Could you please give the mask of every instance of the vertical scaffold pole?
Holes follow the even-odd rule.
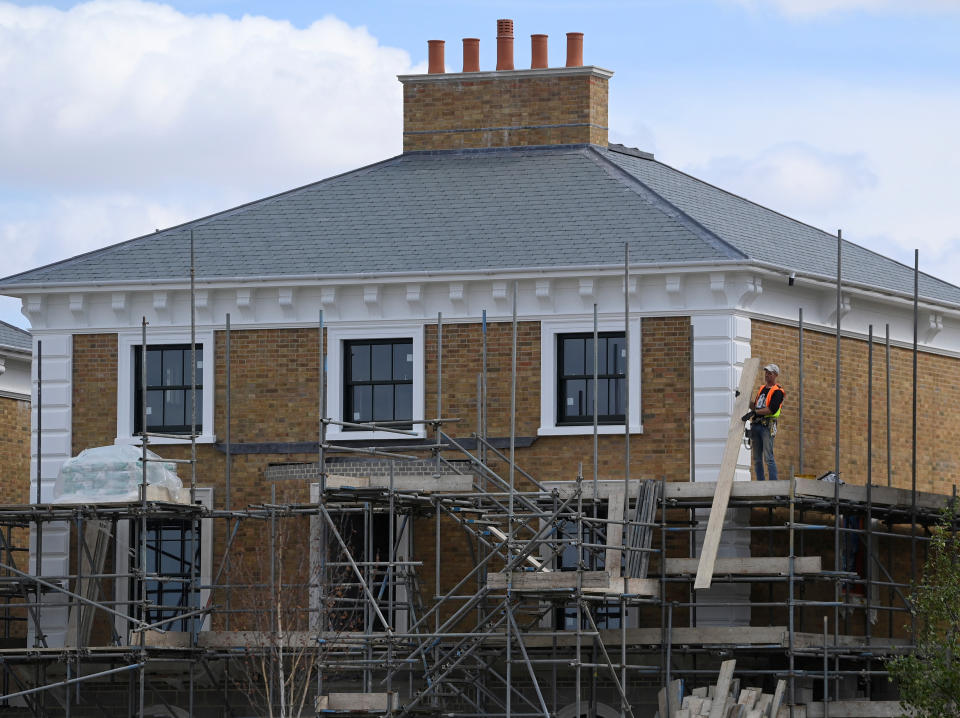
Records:
[[[912,368],[912,440],[911,463],[911,582],[916,582],[917,557],[916,522],[917,512],[917,414],[918,352],[918,312],[919,290],[919,250],[915,250],[913,312],[913,345]],[[911,611],[911,640],[915,642],[916,628],[916,615]]]
[[[804,330],[803,309],[801,306],[798,311],[798,459],[799,473],[803,474],[805,470],[804,457],[804,338]]]

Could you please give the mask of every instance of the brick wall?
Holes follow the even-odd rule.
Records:
[[[780,382],[787,396],[776,441],[776,457],[782,478],[788,478],[791,471],[819,475],[833,470],[835,459],[836,340],[833,334],[808,329],[804,331],[804,405],[803,409],[804,467],[799,466],[799,341],[797,329],[755,320],[752,324],[752,352],[766,363],[773,361],[781,367]],[[875,485],[887,486],[886,375],[885,347],[881,336],[873,351],[873,441],[868,444],[868,403],[869,349],[866,340],[841,339],[841,361],[840,476],[846,483],[866,485],[868,454],[872,450],[872,480]],[[949,411],[942,411],[943,398],[955,395],[960,387],[956,359],[921,352],[918,356],[917,489],[950,496],[960,463],[950,443],[960,421]],[[890,373],[891,389],[891,482],[894,487],[911,488],[912,420],[912,350],[895,347],[891,349]],[[800,531],[797,537],[797,555],[820,556],[824,570],[834,570],[833,517],[812,512],[797,516],[798,522],[828,526],[830,531]],[[898,582],[910,583],[911,573],[910,539],[877,537],[875,554]],[[869,628],[874,635],[907,637],[908,613],[880,611],[877,623]],[[752,555],[788,555],[785,533],[755,532],[752,537]],[[829,631],[833,631],[834,611],[811,606],[797,612],[798,630],[821,632],[823,614],[829,618]],[[800,584],[797,598],[812,601],[834,601],[833,582],[816,580]],[[864,634],[867,628],[863,609],[841,613],[840,633]],[[752,596],[754,601],[785,601],[785,585],[754,586]],[[753,623],[785,625],[787,618],[785,610],[754,610]],[[771,520],[766,509],[753,511],[753,525],[783,526],[787,513],[777,510]],[[910,525],[879,525],[876,530],[910,536]],[[925,559],[925,545],[917,546],[916,569],[919,574]],[[878,600],[889,605],[888,589],[879,589]],[[887,581],[875,564],[872,571],[875,580]],[[904,603],[895,597],[892,603],[902,609]]]
[[[608,107],[608,79],[592,73],[588,67],[574,73],[542,71],[534,76],[519,76],[506,72],[495,76],[465,80],[462,76],[447,79],[436,75],[404,81],[404,151],[590,143],[607,145]]]
[[[236,443],[315,441],[317,434],[317,334],[315,329],[240,330],[231,333],[232,441]],[[688,317],[644,319],[642,326],[642,411],[644,434],[631,437],[631,471],[634,478],[667,476],[668,480],[686,480],[688,474],[689,336]],[[75,335],[73,373],[74,451],[113,442],[116,430],[117,339],[115,335]],[[476,413],[476,375],[481,371],[480,324],[456,324],[443,327],[443,416],[464,419],[447,427],[454,436],[467,436],[474,430]],[[540,479],[575,478],[579,461],[588,475],[592,464],[592,436],[540,437],[528,448],[517,450],[518,464]],[[540,323],[521,322],[518,335],[517,435],[535,437],[540,418]],[[504,437],[509,433],[511,326],[505,322],[488,324],[489,434]],[[235,454],[231,470],[231,504],[235,508],[268,501],[271,487],[265,479],[268,466],[279,463],[309,463],[317,460],[314,453],[296,454]],[[442,522],[442,589],[447,589],[474,566],[469,542],[451,520]],[[224,507],[225,455],[211,445],[199,445],[198,450],[197,485],[214,487],[215,507]],[[427,604],[434,591],[434,520],[418,519],[413,526],[416,558],[425,562],[421,570]],[[223,332],[215,334],[215,433],[220,441],[225,437],[225,349]],[[600,478],[617,478],[623,475],[623,437],[600,436]],[[436,386],[436,325],[426,328],[426,415],[435,414]],[[254,555],[265,539],[264,526],[250,521],[236,538],[234,554]],[[155,451],[168,458],[188,458],[189,446],[156,446]],[[308,500],[308,482],[284,482],[283,491],[293,491],[300,500]],[[222,526],[216,528],[214,555],[218,563],[222,550]],[[189,467],[180,467],[185,484],[189,484]]]
[[[72,407],[72,451],[74,456],[88,448],[113,444],[117,430],[117,380],[118,341],[116,334],[74,334],[73,342],[72,380],[73,384]]]
[[[31,418],[30,402],[10,398],[0,397],[0,469],[0,503],[27,503],[29,489]]]
[[[833,469],[835,444],[835,335],[811,330],[804,331],[804,467],[799,467],[799,428],[798,415],[799,390],[798,329],[755,320],[752,324],[752,352],[766,363],[773,361],[781,367],[780,382],[787,394],[776,442],[776,459],[784,479],[792,467],[799,473],[821,474]],[[951,444],[960,429],[960,419],[944,400],[960,392],[960,362],[952,358],[921,352],[918,358],[917,489],[949,495],[960,469],[960,460]],[[840,444],[840,472],[844,482],[865,485],[867,477],[868,448],[868,342],[842,338]],[[892,485],[906,489],[911,487],[912,419],[912,350],[895,347],[891,349],[891,429]],[[882,338],[874,347],[873,370],[872,476],[874,484],[887,485],[886,394],[885,349]]]

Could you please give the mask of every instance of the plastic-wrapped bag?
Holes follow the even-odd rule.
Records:
[[[76,503],[130,501],[139,499],[139,487],[143,479],[142,462],[142,449],[128,445],[112,445],[84,450],[77,456],[66,461],[61,468],[55,481],[53,503]],[[183,489],[182,483],[176,472],[176,464],[172,462],[162,462],[161,458],[148,450],[147,457],[153,461],[147,461],[147,484],[167,488],[171,500],[177,501]]]

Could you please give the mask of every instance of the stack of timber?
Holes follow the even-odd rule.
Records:
[[[650,550],[652,546],[653,526],[660,497],[661,482],[654,480],[646,480],[641,482],[632,521],[628,527],[626,544],[628,548],[633,549],[627,555],[626,576],[632,578],[646,578],[649,564]]]
[[[659,710],[654,718],[788,718],[790,709],[782,704],[787,681],[779,679],[774,694],[765,693],[759,688],[748,687],[740,688],[740,680],[733,678],[736,660],[722,662],[717,684],[693,689],[689,695],[684,696],[682,680],[672,681],[668,689],[661,689],[658,696]]]

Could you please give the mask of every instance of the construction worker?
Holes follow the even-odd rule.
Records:
[[[750,407],[754,414],[751,424],[751,444],[756,480],[765,481],[764,470],[765,463],[770,481],[778,480],[778,475],[774,457],[774,438],[777,432],[777,423],[785,393],[778,383],[779,367],[771,362],[763,368],[765,382],[750,403]]]

